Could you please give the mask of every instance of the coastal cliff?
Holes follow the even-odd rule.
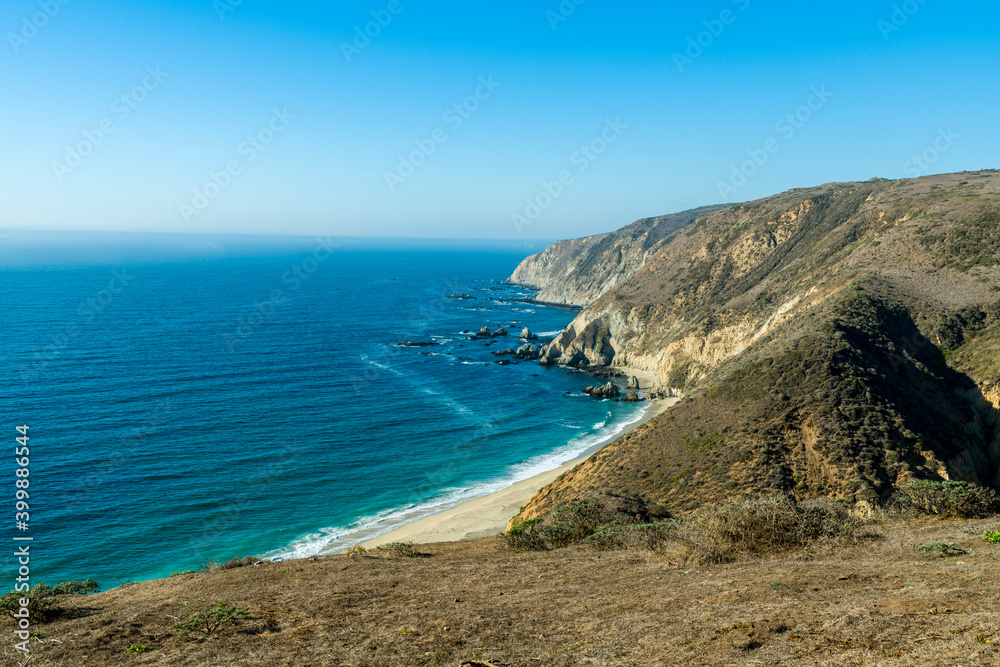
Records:
[[[522,263],[510,280],[541,287],[543,300],[570,299],[584,308],[565,331],[542,351],[541,363],[580,366],[626,366],[655,372],[659,381],[652,395],[684,395],[685,400],[651,423],[615,443],[538,494],[514,522],[538,516],[601,486],[628,489],[675,509],[689,509],[735,496],[780,492],[803,498],[829,496],[860,500],[885,499],[903,485],[919,479],[955,479],[1000,486],[1000,192],[1000,173],[984,170],[901,181],[825,184],[727,208],[683,214],[690,221],[653,241],[638,242],[631,225],[616,233],[556,246]]]
[[[559,241],[540,253],[524,260],[508,281],[539,290],[538,299],[545,302],[575,306],[586,306],[633,275],[643,267],[647,258],[700,216],[723,207],[708,206],[676,214],[640,220],[618,231],[574,240]]]

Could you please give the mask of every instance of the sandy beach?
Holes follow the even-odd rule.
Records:
[[[615,439],[637,428],[675,404],[680,399],[661,399],[652,402],[642,418],[614,438],[595,447],[592,451],[557,468],[519,482],[507,488],[486,496],[466,501],[452,508],[414,521],[363,543],[366,548],[394,542],[428,543],[457,541],[498,534],[504,531],[508,522],[537,491],[553,481],[560,475],[578,465]],[[641,389],[647,391],[654,385],[657,376],[650,372],[623,368],[619,369],[639,379]]]

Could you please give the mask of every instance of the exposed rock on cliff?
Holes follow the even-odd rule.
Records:
[[[615,353],[610,341],[611,337],[609,327],[600,319],[585,323],[578,334],[574,325],[570,325],[563,333],[544,348],[541,357],[542,363],[547,364],[557,363],[570,366],[588,365],[605,366],[612,364]]]
[[[676,214],[640,220],[616,232],[572,240],[560,241],[542,252],[523,261],[508,281],[540,290],[537,301],[579,306],[587,305],[628,278],[642,268],[648,256],[700,216],[725,207],[709,206]]]
[[[687,399],[656,420],[609,447],[535,498],[521,517],[539,516],[555,503],[606,485],[629,489],[681,510],[741,493],[788,493],[801,498],[826,495],[863,499],[885,498],[902,483],[915,479],[957,479],[1000,485],[1000,173],[974,172],[899,181],[835,184],[797,190],[702,215],[684,230],[664,236],[638,260],[620,231],[576,248],[592,259],[600,242],[605,246],[602,263],[564,256],[564,248],[554,246],[548,261],[556,274],[545,280],[540,255],[525,261],[513,278],[531,275],[551,299],[570,295],[585,307],[568,328],[542,351],[542,363],[607,365],[613,363],[656,372],[658,381],[649,397],[687,395]],[[594,275],[611,287],[594,286],[574,271],[587,266],[599,267]]]

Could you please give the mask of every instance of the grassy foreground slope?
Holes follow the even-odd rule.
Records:
[[[41,627],[42,641],[33,641],[31,665],[39,667],[79,667],[100,665],[387,667],[449,665],[672,667],[676,665],[884,666],[941,665],[973,667],[1000,663],[996,645],[1000,640],[1000,548],[981,540],[983,530],[998,528],[994,521],[928,522],[912,521],[875,526],[852,541],[817,542],[799,550],[716,566],[684,562],[683,555],[642,550],[595,551],[582,546],[544,552],[513,553],[499,538],[418,547],[425,557],[408,557],[406,550],[288,562],[185,575],[131,585],[96,595],[68,599],[61,617]],[[221,602],[249,611],[250,619],[182,636],[174,624]],[[20,664],[9,640],[0,650],[0,665]]]

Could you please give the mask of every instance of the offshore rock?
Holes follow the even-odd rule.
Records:
[[[621,395],[619,390],[613,383],[609,382],[605,385],[597,387],[587,387],[582,392],[595,398],[617,398]]]

